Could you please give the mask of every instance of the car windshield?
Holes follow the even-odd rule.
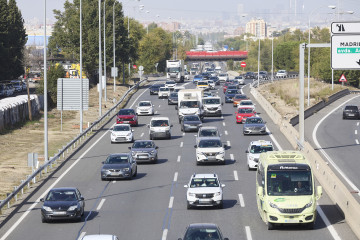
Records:
[[[135,113],[133,109],[121,109],[118,113],[118,115],[135,115]]]
[[[198,101],[182,101],[180,104],[180,108],[198,108],[199,106]]]
[[[239,108],[238,111],[238,113],[253,113],[253,109],[251,108]]]
[[[213,137],[218,136],[218,131],[215,129],[202,129],[199,134],[199,137]]]
[[[241,100],[240,105],[253,105],[253,103],[249,101],[242,101]]]
[[[220,104],[220,99],[204,99],[203,102],[205,104]]]
[[[248,98],[244,95],[236,95],[235,94],[234,99],[245,99]]]
[[[190,188],[203,187],[219,187],[219,184],[217,179],[215,178],[193,178],[190,185]]]
[[[161,87],[158,85],[154,85],[150,87],[153,89],[159,89]]]
[[[113,131],[130,131],[130,126],[126,125],[117,125],[119,126],[114,126]]]
[[[151,123],[151,127],[160,127],[169,126],[169,124],[168,120],[152,120]]]
[[[270,145],[252,145],[250,151],[250,153],[260,153],[269,151],[273,151],[273,147]]]
[[[175,81],[167,81],[166,84],[175,84]]]
[[[209,85],[207,84],[209,83],[200,81],[196,84],[199,85]]]
[[[222,145],[221,141],[219,140],[212,140],[209,139],[205,140],[201,140],[199,143],[199,148],[214,148],[221,147]]]
[[[169,88],[163,87],[162,88],[161,86],[160,91],[169,91]]]
[[[75,191],[73,190],[52,190],[54,191],[50,191],[45,200],[48,201],[75,201],[77,200],[77,196]]]
[[[151,103],[149,102],[141,102],[140,101],[139,106],[151,106]]]
[[[171,67],[173,68],[169,68],[166,70],[170,73],[176,73],[180,72],[180,69],[182,68],[178,67]]]
[[[213,84],[214,83],[211,79],[210,81],[209,79],[208,84]]]
[[[231,89],[227,91],[227,94],[236,94],[237,92],[237,90],[235,89]]]
[[[184,121],[200,121],[199,117],[197,116],[184,116]]]
[[[293,170],[291,171],[267,171],[267,191],[269,196],[286,196],[307,195],[312,195],[313,190],[312,189],[312,182],[311,171],[304,170],[300,171]]]
[[[221,240],[220,233],[217,229],[213,228],[189,228],[186,233],[184,239],[185,240],[208,240],[206,239],[215,240]]]
[[[237,89],[237,86],[236,86],[230,85],[232,86],[228,86],[228,89]]]
[[[178,93],[176,92],[174,92],[170,94],[170,97],[178,97]]]
[[[153,142],[147,141],[137,141],[139,142],[135,142],[132,147],[133,148],[155,148],[155,144]]]
[[[110,156],[106,159],[105,163],[108,164],[117,164],[128,163],[129,160],[127,155],[116,155],[114,156]]]
[[[263,120],[260,118],[247,118],[245,123],[248,124],[259,124],[263,123]]]

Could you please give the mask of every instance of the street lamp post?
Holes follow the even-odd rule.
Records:
[[[260,79],[260,73],[259,75],[260,67],[260,36],[258,36],[259,40],[258,53],[258,82],[257,85],[259,89]]]
[[[99,24],[99,54],[99,62],[98,60],[99,66],[99,75],[98,73],[99,79],[99,115],[101,118],[102,114],[102,79],[102,63],[101,54],[102,56],[101,49],[101,0],[99,0],[99,19],[98,18]]]
[[[48,105],[47,96],[47,59],[46,52],[47,54],[46,47],[46,41],[47,43],[46,34],[46,0],[44,0],[44,51],[43,49],[44,57],[44,158],[46,163],[48,160],[48,114],[48,110],[47,103]]]
[[[83,131],[83,87],[82,70],[82,0],[80,0],[80,133],[84,132]]]
[[[106,66],[106,31],[105,33],[106,29],[105,12],[105,6],[106,0],[104,0],[103,18],[103,22],[104,28],[103,27],[104,35],[104,45],[103,43],[104,49],[104,75],[105,81],[104,86],[105,84],[104,89],[104,100],[106,103],[107,99],[107,83]]]
[[[274,71],[274,66],[273,62],[274,58],[273,57],[274,53],[273,55],[274,50],[273,39],[274,41],[273,33],[272,36],[272,64],[271,79],[272,83],[273,81],[274,77],[273,79],[274,73],[273,75]]]
[[[116,58],[115,53],[116,55],[115,50],[115,12],[114,7],[115,9],[115,3],[117,3],[117,1],[114,1],[113,8],[113,65],[114,73],[113,71],[114,77],[114,86],[113,84],[114,90],[114,94],[116,89],[116,85],[115,68],[115,64]]]

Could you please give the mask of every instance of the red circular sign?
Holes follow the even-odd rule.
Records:
[[[244,68],[246,67],[246,62],[241,62],[240,66]]]
[[[135,65],[133,65],[133,69],[137,69],[137,66]]]

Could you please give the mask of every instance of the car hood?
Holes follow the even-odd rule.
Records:
[[[199,125],[203,123],[200,121],[184,121],[184,124],[197,125]]]
[[[49,207],[54,210],[65,210],[65,211],[71,206],[77,205],[78,202],[76,201],[45,201],[43,205]]]
[[[102,168],[103,169],[116,169],[129,168],[130,166],[130,164],[128,163],[123,163],[121,164],[104,164]]]
[[[257,123],[258,124],[251,124],[247,123],[243,126],[246,127],[254,127],[261,128],[265,126],[265,124],[261,124]]]
[[[147,109],[145,110],[150,109],[151,109],[151,106],[140,106],[136,108],[139,109]]]
[[[126,136],[130,133],[132,132],[130,131],[112,131],[112,135],[113,134],[116,136]]]
[[[132,148],[131,151],[134,152],[150,152],[155,150],[155,148]]]
[[[197,152],[205,152],[203,153],[212,152],[217,152],[224,151],[224,148],[222,147],[218,147],[214,148],[197,148]]]
[[[188,188],[188,192],[198,194],[208,194],[220,192],[222,191],[220,187],[198,187],[194,188]]]
[[[135,115],[117,115],[118,118],[126,119],[130,119],[135,117]]]
[[[192,114],[196,114],[198,109],[199,108],[185,108],[185,109],[183,108],[178,109],[181,110],[181,113],[189,115]]]
[[[312,201],[313,203],[314,204],[315,204],[312,196],[310,195],[300,195],[298,196],[268,196],[268,200],[273,203],[277,205],[280,208],[290,209],[293,208],[301,208]]]
[[[254,113],[237,113],[237,116],[245,117],[249,117],[254,116]]]

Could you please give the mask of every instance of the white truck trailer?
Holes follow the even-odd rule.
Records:
[[[178,110],[178,114],[179,122],[179,124],[184,116],[185,115],[197,115],[201,118],[203,118],[203,111],[202,104],[203,90],[201,89],[183,89],[178,92],[178,106],[175,108]]]
[[[184,64],[183,60],[167,60],[166,63],[166,69],[167,69],[166,73],[167,79],[176,81],[177,82],[184,82]]]

